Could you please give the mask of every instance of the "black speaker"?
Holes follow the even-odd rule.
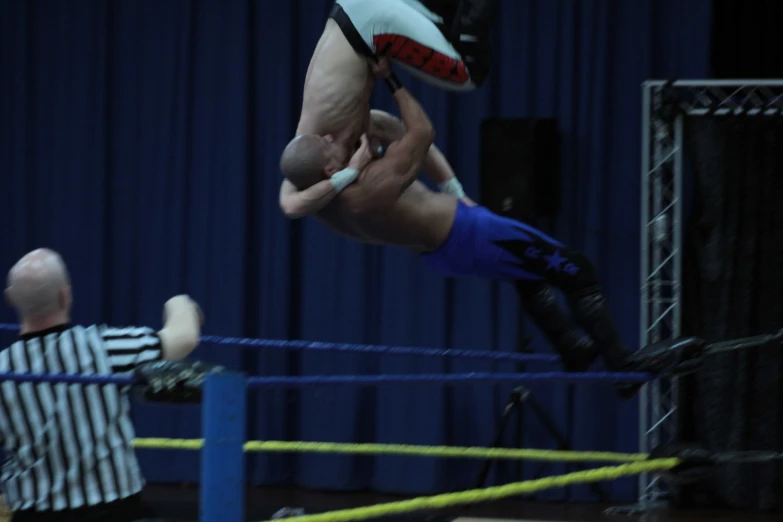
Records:
[[[481,168],[480,199],[482,204],[497,214],[524,221],[530,221],[538,218],[555,216],[559,208],[560,191],[559,139],[557,119],[538,119],[524,118],[512,119],[491,118],[481,121]]]

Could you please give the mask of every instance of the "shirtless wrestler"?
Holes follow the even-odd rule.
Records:
[[[301,114],[295,137],[285,150],[293,154],[299,153],[303,138],[319,137],[320,146],[329,159],[327,169],[331,174],[342,169],[355,149],[360,136],[368,130],[370,114],[369,101],[374,82],[366,60],[377,55],[388,56],[425,81],[449,90],[471,90],[484,83],[489,70],[489,31],[499,0],[336,0],[306,73]],[[285,175],[291,174],[286,163],[280,162]]]
[[[355,170],[354,180],[329,178],[326,157],[307,159],[320,162],[321,172],[310,180],[298,179],[298,185],[309,187],[299,190],[292,183],[284,184],[280,196],[280,207],[289,218],[312,215],[331,229],[362,242],[404,247],[420,255],[425,262],[440,273],[451,276],[475,276],[514,282],[520,294],[522,305],[559,354],[567,371],[585,371],[600,353],[611,371],[649,371],[645,361],[631,356],[617,333],[597,279],[595,268],[585,256],[526,224],[496,215],[485,208],[458,200],[451,195],[433,192],[416,179],[419,169],[452,169],[432,145],[434,132],[426,113],[406,89],[400,86],[394,93],[403,121],[381,112],[371,130],[373,137],[363,136],[359,148],[350,160],[348,170]],[[567,318],[557,303],[554,288],[559,289],[566,298],[574,323]],[[616,387],[622,397],[631,397],[640,385],[623,384]],[[373,138],[388,146],[384,156],[379,158],[370,143]],[[388,62],[382,59],[373,68],[381,78],[389,74]],[[583,337],[577,327],[588,334]],[[312,165],[309,171],[319,170]]]

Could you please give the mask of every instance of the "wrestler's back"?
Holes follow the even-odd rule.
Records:
[[[369,117],[369,99],[375,82],[366,60],[354,51],[335,22],[329,19],[313,54],[306,76],[303,97],[302,113],[296,135],[313,133],[321,135],[338,133],[348,128],[366,125]]]
[[[339,198],[333,202],[334,206],[323,213],[319,213],[319,218],[328,225],[347,236],[364,242],[398,246],[421,252],[432,251],[445,241],[451,229],[455,212],[457,201],[453,196],[432,191],[417,180],[405,191],[392,208],[376,212],[371,210],[358,215],[353,215],[340,205]]]

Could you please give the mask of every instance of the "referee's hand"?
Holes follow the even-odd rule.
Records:
[[[166,323],[171,316],[181,311],[189,311],[196,314],[198,316],[200,324],[203,325],[205,321],[205,318],[202,310],[198,304],[186,294],[171,297],[164,305],[164,313],[163,322]]]

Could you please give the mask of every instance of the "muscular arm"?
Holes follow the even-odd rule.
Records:
[[[434,140],[434,129],[424,110],[411,94],[403,87],[394,92],[394,97],[399,106],[405,128],[404,133],[400,139],[391,143],[384,158],[373,162],[364,169],[355,183],[344,190],[342,199],[351,210],[358,212],[387,208],[395,203],[398,198],[413,182]]]
[[[373,109],[371,112],[371,121],[370,132],[372,136],[377,138],[384,146],[388,146],[389,144],[402,138],[405,132],[405,126],[398,118],[386,112]],[[434,182],[439,185],[443,184],[456,177],[451,165],[437,146],[433,143],[430,147],[422,163],[422,169],[429,178]]]
[[[323,180],[300,192],[295,185],[285,178],[281,185],[279,200],[280,207],[286,216],[293,219],[313,214],[322,209],[332,201],[338,193],[332,183],[328,180]]]

